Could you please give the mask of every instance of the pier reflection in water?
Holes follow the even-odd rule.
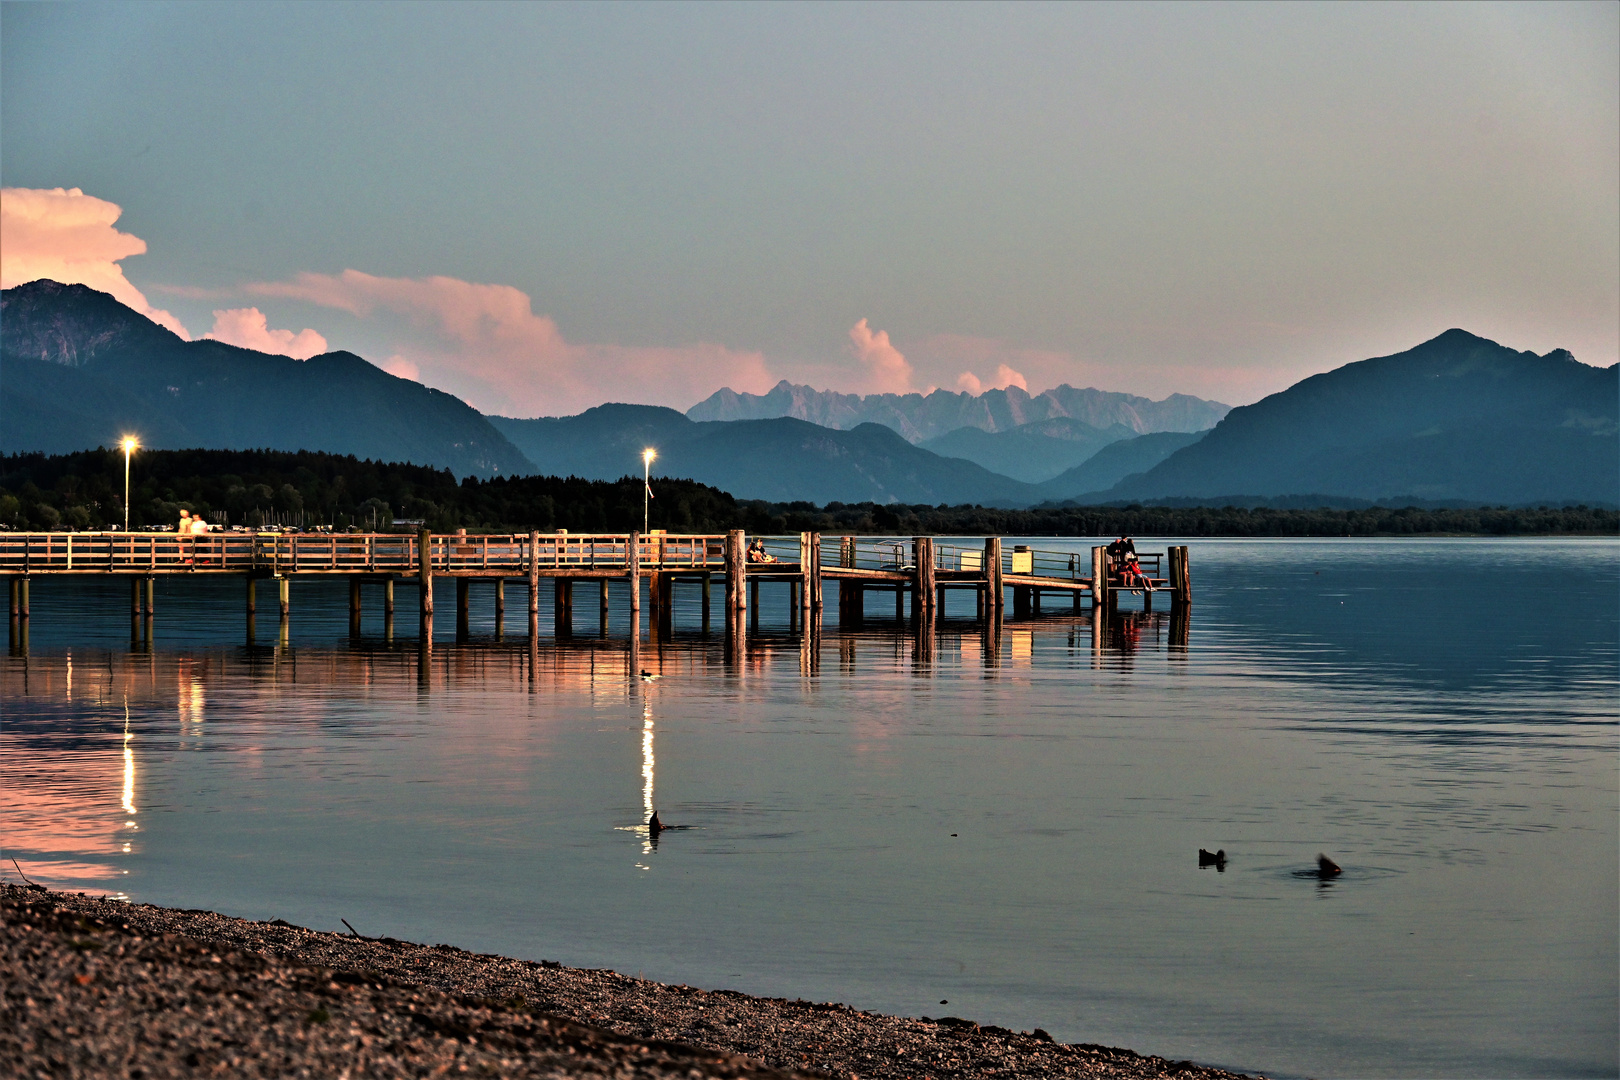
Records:
[[[697,595],[677,589],[672,624],[631,635],[627,617],[579,604],[569,634],[508,608],[501,624],[476,592],[465,629],[446,602],[436,626],[371,610],[353,627],[342,585],[301,595],[285,634],[273,613],[247,635],[234,588],[165,579],[151,626],[106,619],[128,596],[50,582],[0,665],[0,840],[37,881],[341,930],[340,917],[394,936],[915,1015],[948,1009],[976,1020],[1273,1073],[1384,1075],[1582,1075],[1614,1072],[1620,893],[1614,877],[1620,568],[1613,542],[1206,543],[1191,621],[1165,610],[1051,615],[978,626],[949,603],[932,627],[893,617],[893,596],[872,596],[861,628],[795,630],[785,589],[761,588],[759,627],[717,611],[705,635]],[[1564,591],[1537,612],[1501,603],[1549,579]],[[652,810],[691,828],[653,843],[644,826]],[[1309,871],[1321,850],[1345,868],[1328,889]],[[1197,849],[1226,851],[1225,872],[1199,871]]]

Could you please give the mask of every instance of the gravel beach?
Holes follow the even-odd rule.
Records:
[[[0,1072],[17,1077],[192,1076],[336,1077],[473,1075],[524,1077],[756,1077],[825,1076],[872,1078],[980,1077],[1235,1078],[1237,1074],[1095,1045],[1054,1043],[1043,1031],[1015,1032],[956,1018],[914,1019],[863,1012],[839,1004],[772,999],[651,982],[615,973],[469,953],[458,948],[314,931],[277,921],[261,922],[0,884]]]

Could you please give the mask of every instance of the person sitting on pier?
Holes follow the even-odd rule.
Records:
[[[200,512],[191,516],[190,531],[193,541],[193,556],[197,557],[198,541],[206,536],[211,527]],[[206,562],[206,559],[200,559],[201,562]]]
[[[1140,574],[1134,543],[1128,535],[1122,534],[1117,540],[1108,545],[1105,551],[1110,569],[1125,583],[1129,584],[1132,566],[1136,574]]]
[[[779,561],[766,550],[762,539],[756,537],[751,541],[747,550],[747,557],[749,562],[766,563],[773,563]]]

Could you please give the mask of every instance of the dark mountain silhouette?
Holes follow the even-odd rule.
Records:
[[[1149,470],[1175,452],[1204,438],[1208,432],[1158,432],[1112,442],[1078,465],[1041,484],[1041,489],[1054,499],[1072,499],[1079,493],[1102,492],[1128,477]]]
[[[886,426],[868,423],[843,432],[785,416],[766,420],[695,422],[672,409],[611,403],[572,417],[519,420],[492,416],[492,422],[544,471],[607,480],[641,472],[641,450],[650,445],[659,451],[653,474],[688,478],[726,490],[737,497],[783,502],[972,503],[1013,506],[1034,502],[1036,489],[964,460],[946,458],[912,445]]]
[[[945,456],[967,459],[994,471],[1028,483],[1037,483],[1051,479],[1089,459],[1105,446],[1135,436],[1133,429],[1117,423],[1105,428],[1098,428],[1071,417],[1055,417],[1018,426],[1006,431],[991,432],[975,427],[964,427],[918,444],[924,448]]]
[[[447,468],[462,476],[533,472],[529,462],[475,410],[456,397],[385,373],[352,353],[336,352],[300,361],[206,340],[187,342],[98,290],[42,280],[5,290],[0,299],[0,450],[66,452],[111,444],[128,432],[152,448],[186,448],[315,450]]]
[[[1253,405],[1234,409],[1207,435],[1139,476],[1127,478],[1100,497],[1112,500],[1211,499],[1238,494],[1271,497],[1310,492],[1378,501],[1463,502],[1514,504],[1581,502],[1610,505],[1620,502],[1620,365],[1601,369],[1577,362],[1566,350],[1521,353],[1455,328],[1406,352],[1351,364],[1305,380]]]
[[[1030,423],[1066,417],[1103,430],[1119,424],[1133,433],[1206,430],[1220,420],[1231,407],[1178,393],[1158,402],[1139,396],[1062,385],[1033,396],[1018,386],[972,394],[937,389],[929,393],[857,395],[818,390],[783,380],[764,396],[722,389],[689,410],[686,415],[697,421],[761,419],[789,416],[844,431],[869,421],[893,428],[909,441],[917,444],[966,427],[1001,433]]]

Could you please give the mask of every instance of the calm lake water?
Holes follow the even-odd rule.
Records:
[[[131,646],[127,585],[36,581],[26,655],[17,639],[0,669],[0,842],[34,880],[157,903],[397,937],[910,1015],[950,1015],[1282,1076],[1614,1076],[1620,1003],[1620,544],[1609,540],[1189,541],[1196,599],[1184,648],[1164,612],[1125,612],[1094,641],[1091,619],[1059,612],[1005,625],[998,640],[947,620],[930,650],[892,620],[893,600],[871,599],[866,628],[805,641],[787,627],[786,587],[764,587],[762,621],[742,664],[728,663],[722,634],[701,634],[695,591],[678,592],[675,634],[640,644],[636,665],[663,674],[655,683],[628,678],[628,627],[620,611],[600,639],[594,603],[577,602],[578,635],[559,644],[547,618],[532,649],[519,589],[497,641],[489,595],[474,588],[471,636],[457,643],[446,589],[431,651],[420,648],[411,588],[390,641],[371,590],[360,638],[349,636],[346,584],[295,582],[288,641],[264,614],[247,644],[240,581],[161,580],[152,644]],[[653,846],[636,827],[652,804],[677,830]],[[1304,875],[1321,851],[1346,868],[1331,884]],[[1226,871],[1198,868],[1199,847],[1228,852]]]

